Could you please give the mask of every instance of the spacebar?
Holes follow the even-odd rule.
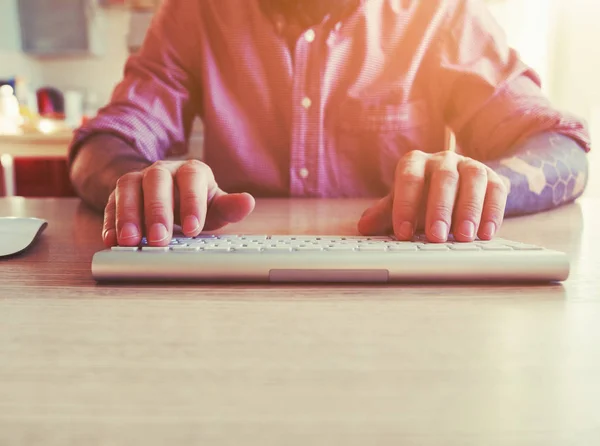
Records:
[[[389,271],[380,269],[367,270],[365,269],[346,269],[342,270],[328,269],[321,269],[317,270],[311,269],[270,269],[269,278],[271,282],[384,282],[388,282],[389,276]]]

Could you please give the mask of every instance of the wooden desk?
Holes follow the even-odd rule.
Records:
[[[564,285],[544,286],[211,286],[96,286],[90,276],[90,258],[100,246],[101,219],[73,200],[26,200],[14,198],[0,200],[0,214],[45,217],[51,224],[36,246],[22,257],[0,261],[0,445],[266,445],[507,445],[514,446],[595,445],[600,443],[600,285],[600,201],[588,199],[553,212],[506,222],[500,235],[567,251],[573,260],[573,275]],[[228,230],[255,233],[351,233],[367,201],[259,201],[255,214]]]

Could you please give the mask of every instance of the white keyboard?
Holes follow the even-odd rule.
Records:
[[[99,281],[160,281],[249,282],[492,282],[518,281],[547,282],[566,280],[569,273],[569,261],[564,253],[545,249],[539,246],[501,239],[491,241],[428,243],[423,235],[410,242],[400,242],[391,237],[279,235],[203,235],[193,238],[175,237],[168,247],[149,247],[144,240],[140,247],[116,247],[96,253],[92,263],[93,277]]]

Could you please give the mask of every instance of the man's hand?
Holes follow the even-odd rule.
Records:
[[[365,235],[388,234],[392,231],[399,240],[406,241],[411,240],[417,230],[423,229],[430,242],[445,242],[451,232],[458,242],[472,242],[477,236],[484,240],[490,240],[502,224],[507,198],[507,187],[496,173],[484,164],[448,151],[432,154],[428,154],[418,151],[413,151],[402,157],[397,166],[395,176],[395,184],[392,192],[364,213],[359,223],[359,231]]]
[[[106,246],[137,246],[141,241],[141,237],[145,235],[150,246],[166,246],[171,242],[174,223],[182,224],[182,230],[186,236],[197,236],[204,230],[215,230],[228,224],[240,221],[251,213],[255,204],[254,198],[248,194],[227,194],[218,187],[211,169],[205,164],[194,160],[188,161],[160,161],[140,172],[131,172],[121,177],[110,197],[104,213],[103,239]]]

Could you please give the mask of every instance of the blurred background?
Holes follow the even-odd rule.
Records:
[[[0,85],[7,84],[17,94],[20,119],[18,133],[0,125],[0,155],[4,169],[0,192],[27,196],[72,195],[66,174],[64,155],[70,136],[71,129],[95,114],[98,108],[108,101],[112,90],[121,77],[123,66],[128,55],[138,49],[159,0],[0,0]],[[593,140],[600,138],[600,48],[600,2],[596,0],[487,0],[490,9],[505,30],[509,41],[521,54],[522,58],[541,75],[545,92],[557,106],[585,118],[591,126]],[[202,127],[199,122],[195,127],[190,146],[191,155],[200,155],[202,147]],[[13,107],[3,96],[9,91],[6,87],[0,95],[5,112]],[[593,174],[590,189],[598,189]]]

